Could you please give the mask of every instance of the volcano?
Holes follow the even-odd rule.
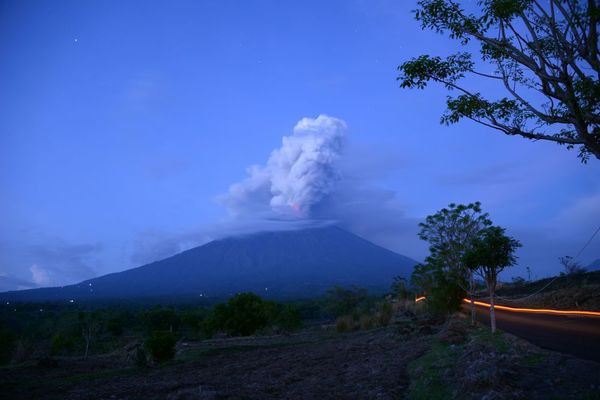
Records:
[[[1,301],[83,301],[142,298],[196,298],[211,299],[227,297],[242,291],[253,291],[263,296],[275,298],[298,298],[315,296],[334,286],[349,286],[354,285],[381,292],[389,288],[395,276],[408,277],[417,261],[379,246],[336,226],[325,227],[286,231],[264,232],[228,237],[210,242],[165,259],[135,268],[90,279],[77,284],[60,287],[33,289],[0,293]]]

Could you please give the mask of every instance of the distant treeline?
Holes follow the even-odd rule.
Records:
[[[305,325],[317,324],[341,315],[364,313],[380,300],[381,296],[372,296],[363,288],[333,288],[320,298],[282,303],[263,299],[254,293],[240,293],[225,301],[213,305],[182,303],[173,304],[123,303],[112,302],[80,304],[76,303],[7,303],[0,305],[0,363],[16,363],[29,359],[37,359],[50,356],[87,356],[93,354],[100,354],[122,348],[133,341],[141,341],[149,355],[157,361],[172,358],[177,340],[202,340],[218,336],[243,336],[257,334],[272,334],[293,332]]]

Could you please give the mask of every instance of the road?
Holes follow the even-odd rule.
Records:
[[[600,317],[589,317],[554,315],[522,313],[511,312],[496,309],[497,328],[522,338],[541,347],[560,352],[573,355],[580,358],[600,362]],[[476,306],[477,320],[489,325],[489,308],[481,306]],[[463,310],[468,313],[469,305],[464,305]]]

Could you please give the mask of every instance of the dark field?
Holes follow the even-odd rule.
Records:
[[[176,359],[165,364],[141,368],[133,367],[131,361],[132,348],[84,360],[80,358],[56,358],[56,365],[42,366],[32,362],[3,368],[0,380],[1,396],[7,399],[310,399],[479,399],[487,395],[491,399],[543,399],[554,398],[599,399],[600,365],[540,349],[514,337],[503,334],[492,336],[483,328],[470,328],[464,321],[455,319],[440,326],[429,320],[410,317],[399,317],[390,327],[340,334],[331,326],[308,329],[292,335],[178,342]]]

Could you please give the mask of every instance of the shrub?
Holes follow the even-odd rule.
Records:
[[[368,330],[373,328],[374,326],[374,322],[373,317],[367,314],[362,314],[359,321],[361,330]]]
[[[334,315],[337,316],[354,313],[359,309],[363,309],[367,306],[368,298],[368,293],[366,289],[355,287],[348,288],[336,287],[329,290],[326,295],[327,310]]]
[[[278,325],[283,331],[287,332],[291,332],[299,330],[302,326],[302,318],[300,312],[298,308],[288,304],[287,304],[280,307],[277,314],[276,321]]]
[[[113,317],[108,320],[107,325],[107,329],[113,336],[117,337],[122,335],[124,330],[123,327],[124,324],[122,319],[118,317]]]
[[[143,313],[142,319],[148,332],[165,331],[176,332],[179,326],[180,320],[178,314],[174,310],[166,308],[156,308]]]
[[[52,338],[51,345],[51,355],[57,355],[66,351],[72,351],[75,347],[76,341],[74,336],[64,332],[60,331],[55,334]]]
[[[392,305],[389,302],[385,302],[380,305],[378,313],[377,312],[378,324],[381,326],[386,326],[390,323],[393,313]]]
[[[159,332],[154,332],[151,337],[146,340],[145,345],[151,356],[156,362],[160,363],[168,361],[174,358],[175,354],[175,347],[177,340],[174,334],[168,331],[161,331]]]
[[[269,323],[273,308],[273,303],[264,301],[257,295],[253,293],[240,293],[230,299],[224,304],[219,304],[214,307],[210,324],[212,329],[223,330],[233,336],[247,336],[253,334],[257,331],[266,327]]]
[[[180,312],[180,320],[181,330],[187,334],[197,335],[198,332],[202,330],[202,326],[206,317],[206,310],[203,308],[197,308],[185,310]]]
[[[16,335],[10,331],[3,329],[0,332],[0,364],[4,364],[10,361],[12,355],[15,348],[16,339]]]
[[[340,333],[346,332],[354,330],[354,320],[352,316],[348,315],[343,315],[345,316],[341,316],[336,319],[336,331]]]
[[[148,365],[148,357],[147,353],[145,349],[141,347],[136,348],[135,359],[135,365],[139,368],[146,368]]]

